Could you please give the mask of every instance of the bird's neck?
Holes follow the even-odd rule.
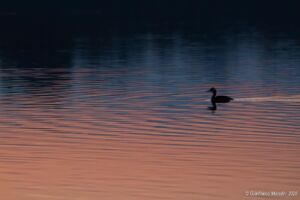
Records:
[[[218,92],[214,91],[212,96],[213,98],[216,97],[217,93]]]
[[[213,94],[211,98],[211,102],[214,103],[215,101],[216,96],[216,92],[213,92]]]

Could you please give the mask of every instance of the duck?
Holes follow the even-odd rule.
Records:
[[[217,103],[228,103],[234,100],[234,99],[228,96],[217,96],[217,92],[216,87],[215,89],[214,87],[210,89],[206,92],[212,92],[213,94],[211,98],[211,101],[214,106]]]

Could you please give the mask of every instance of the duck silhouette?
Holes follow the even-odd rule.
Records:
[[[234,99],[228,96],[217,96],[217,91],[214,87],[207,91],[208,92],[212,92],[213,94],[211,98],[211,102],[214,107],[215,107],[216,103],[228,103],[234,100]]]

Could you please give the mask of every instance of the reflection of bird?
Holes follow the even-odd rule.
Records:
[[[212,102],[212,106],[207,108],[213,112],[217,110],[217,106],[215,102]]]
[[[232,101],[234,99],[228,96],[217,96],[217,90],[215,88],[211,88],[211,89],[206,92],[212,92],[213,94],[211,98],[211,101],[213,105],[216,103],[228,103]]]

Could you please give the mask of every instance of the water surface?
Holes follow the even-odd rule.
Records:
[[[298,191],[300,186],[300,111],[300,52],[299,39],[288,32],[266,32],[252,28],[238,31],[234,29],[205,31],[167,28],[162,30],[154,25],[149,28],[120,30],[112,27],[88,35],[80,32],[70,34],[65,29],[46,32],[25,32],[23,38],[2,33],[0,41],[0,191],[2,197],[8,200],[39,200],[43,199],[60,200],[164,199],[199,199],[214,200],[225,199],[236,200],[247,199],[245,191]],[[232,96],[236,99],[233,103],[218,106],[216,111],[208,111],[210,94],[204,92],[214,85],[220,93]]]

